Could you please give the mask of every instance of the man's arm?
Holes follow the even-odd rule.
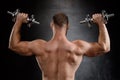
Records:
[[[21,29],[22,24],[27,22],[27,20],[28,14],[23,13],[19,13],[16,18],[16,21],[12,29],[9,40],[9,49],[10,49],[22,55],[32,55],[32,53],[29,46],[31,45],[31,43],[27,41],[21,41],[20,29]]]
[[[90,42],[83,41],[77,40],[79,41],[75,41],[75,45],[76,43],[80,49],[81,49],[82,53],[86,55],[87,56],[95,56],[104,54],[110,51],[110,40],[108,32],[105,23],[104,25],[104,20],[101,14],[95,14],[92,16],[93,22],[94,22],[98,25],[99,29],[99,31],[98,42],[88,43]]]

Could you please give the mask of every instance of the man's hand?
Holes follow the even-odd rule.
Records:
[[[104,24],[104,19],[102,15],[103,14],[95,13],[97,14],[93,14],[92,17],[94,23],[101,24],[101,23]]]
[[[28,21],[27,22],[28,14],[24,13],[18,13],[17,17],[16,18],[16,22],[27,23]]]

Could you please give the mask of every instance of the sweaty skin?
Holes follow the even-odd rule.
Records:
[[[12,29],[9,41],[9,49],[10,49],[21,55],[26,56],[30,56],[35,55],[37,61],[42,72],[42,80],[74,80],[75,76],[75,73],[78,68],[79,67],[83,57],[84,56],[94,57],[95,56],[102,55],[109,52],[110,50],[110,41],[107,29],[101,14],[95,13],[97,14],[93,14],[92,19],[93,17],[93,22],[97,24],[99,29],[99,33],[98,40],[97,42],[89,42],[81,40],[79,40],[69,41],[66,37],[66,33],[68,28],[68,24],[63,24],[62,27],[60,27],[52,21],[51,22],[50,26],[53,32],[53,37],[48,41],[47,41],[40,39],[35,40],[31,41],[21,41],[21,37],[20,33],[21,27],[23,23],[27,23],[26,18],[27,20],[28,14],[24,13],[19,13],[16,18],[16,21]]]

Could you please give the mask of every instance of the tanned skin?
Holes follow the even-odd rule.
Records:
[[[20,33],[21,27],[23,23],[27,23],[26,18],[27,20],[28,14],[26,13],[19,13],[16,18],[16,21],[12,29],[9,41],[9,49],[10,49],[23,56],[30,56],[35,55],[37,61],[42,72],[42,80],[74,80],[76,71],[80,65],[81,62],[83,58],[83,56],[95,57],[96,56],[102,55],[109,52],[110,50],[110,40],[108,32],[102,16],[101,14],[97,13],[92,15],[93,22],[97,24],[99,30],[98,41],[94,42],[89,42],[81,40],[78,40],[70,41],[66,38],[66,34],[69,27],[69,23],[67,22],[59,22],[60,20],[57,21],[62,24],[59,24],[57,23],[53,20],[51,21],[50,26],[53,32],[53,37],[48,41],[47,41],[40,39],[35,40],[31,41],[21,41],[21,37]],[[59,13],[58,12],[58,17],[63,16],[65,16],[65,14]]]

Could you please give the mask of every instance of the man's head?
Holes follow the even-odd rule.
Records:
[[[69,23],[68,19],[68,15],[67,17],[64,13],[57,13],[53,16],[52,20],[53,18],[53,23],[59,27],[62,28],[65,24],[67,29],[68,27],[68,23]]]

